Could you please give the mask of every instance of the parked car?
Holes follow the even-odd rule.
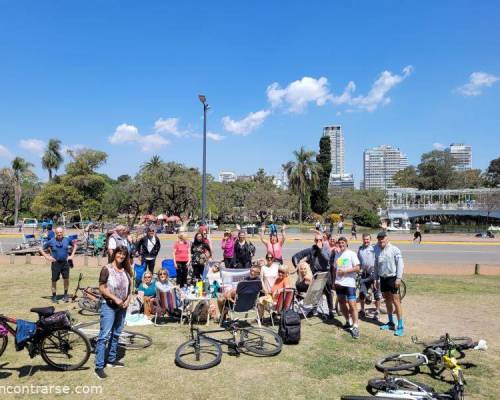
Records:
[[[23,222],[22,223],[24,228],[37,228],[38,226],[38,220],[33,218],[23,218]]]
[[[207,220],[205,224],[209,229],[210,230],[216,230],[218,229],[218,225],[212,220]],[[198,221],[194,226],[194,230],[198,230],[201,224],[202,224],[201,221]]]

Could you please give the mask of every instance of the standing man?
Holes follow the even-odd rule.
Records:
[[[141,257],[143,265],[144,263],[149,270],[153,275],[155,266],[156,259],[161,247],[160,240],[156,234],[153,226],[148,226],[146,233],[139,241],[137,245],[138,252]]]
[[[295,268],[297,268],[301,260],[305,258],[305,261],[309,264],[313,277],[316,273],[329,271],[330,267],[329,265],[330,259],[330,250],[328,244],[323,242],[323,236],[319,233],[317,233],[314,238],[314,244],[309,248],[303,250],[293,255],[292,262]],[[329,318],[333,319],[334,315],[334,311],[332,291],[332,287],[330,279],[325,286],[323,293],[326,297],[329,311]]]
[[[386,303],[388,316],[388,323],[381,326],[381,330],[394,330],[394,336],[403,336],[404,331],[403,314],[399,290],[404,269],[404,265],[402,256],[400,250],[389,242],[386,232],[379,232],[377,236],[378,243],[374,246],[375,260],[375,279],[380,279],[380,289],[384,297]],[[398,319],[398,323],[396,328],[393,319],[393,311],[395,311]]]
[[[68,302],[69,273],[70,267],[69,262],[73,260],[77,247],[76,240],[73,244],[67,237],[64,237],[64,232],[62,227],[57,227],[55,231],[55,237],[45,242],[41,251],[44,258],[51,262],[52,282],[52,303],[58,303],[56,295],[56,285],[60,276],[62,276],[64,285],[64,294],[63,301]],[[68,251],[71,246],[72,248],[72,253],[68,257]],[[50,248],[50,254],[45,251]]]
[[[342,313],[346,320],[344,328],[350,331],[352,338],[358,339],[360,335],[359,331],[356,289],[356,275],[360,268],[360,263],[356,253],[348,248],[347,237],[341,237],[337,240],[340,251],[334,255],[335,277],[335,288]],[[352,327],[350,323],[350,317],[352,320]]]
[[[123,225],[118,225],[113,232],[109,238],[108,243],[107,252],[108,250],[108,262],[109,261],[114,251],[118,247],[123,246],[127,247],[130,255],[131,245],[129,240],[128,229]]]
[[[380,313],[380,307],[381,293],[375,280],[375,255],[374,248],[371,243],[371,235],[368,233],[362,233],[362,239],[363,243],[359,248],[357,253],[361,268],[361,287],[359,295],[361,308],[360,315],[361,318],[365,317],[365,300],[370,289],[373,291],[376,309],[373,319],[378,320]]]

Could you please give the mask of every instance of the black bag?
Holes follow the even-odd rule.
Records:
[[[300,341],[301,323],[300,314],[290,309],[281,312],[281,318],[278,333],[282,339],[284,344],[298,344]]]
[[[65,311],[54,312],[51,316],[41,318],[40,323],[44,328],[55,329],[63,328],[67,328],[71,327],[71,320],[69,312]]]
[[[192,320],[193,321],[198,324],[205,323],[206,323],[208,318],[209,318],[209,306],[207,302],[205,301],[199,301],[195,306],[191,316]]]

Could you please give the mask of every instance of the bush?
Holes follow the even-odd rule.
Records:
[[[360,212],[353,216],[353,221],[357,224],[363,226],[369,227],[376,228],[380,226],[380,217],[374,212],[370,210],[361,210]]]

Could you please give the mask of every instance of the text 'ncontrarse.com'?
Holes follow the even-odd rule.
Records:
[[[94,395],[103,393],[103,387],[99,385],[82,385],[78,386],[60,385],[0,385],[0,396],[5,395],[67,395],[71,394],[82,395]]]

